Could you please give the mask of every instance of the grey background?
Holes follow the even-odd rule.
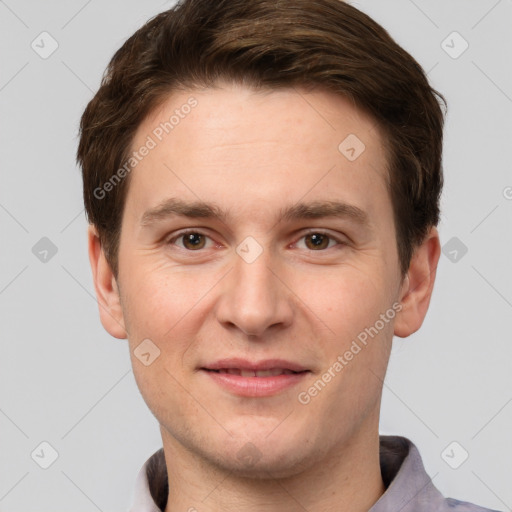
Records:
[[[0,370],[0,511],[123,511],[131,504],[134,478],[147,457],[162,445],[157,423],[145,405],[134,383],[126,341],[112,339],[100,325],[88,260],[80,174],[75,164],[77,126],[81,113],[99,85],[101,75],[114,51],[149,17],[171,6],[170,2],[111,0],[36,1],[0,0],[0,221],[2,238],[0,268],[1,357]],[[512,0],[371,1],[352,2],[380,22],[402,46],[414,55],[449,102],[444,159],[446,181],[440,230],[444,249],[431,308],[421,331],[406,340],[396,339],[384,390],[381,433],[406,435],[417,444],[435,484],[444,494],[500,510],[512,510],[512,436],[511,324],[512,314],[512,173],[509,149],[512,141]],[[33,41],[48,50],[52,42],[39,36],[45,30],[58,42],[58,49],[45,60],[30,47]],[[38,465],[50,461],[51,451],[39,443],[47,441],[60,455],[47,470]],[[460,462],[464,448],[470,456],[457,470],[449,466]],[[457,59],[464,42],[451,32],[457,31],[470,45]],[[453,451],[442,452],[454,441],[460,444]],[[52,241],[54,254],[43,236]]]

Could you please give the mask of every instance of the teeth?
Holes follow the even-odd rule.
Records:
[[[275,376],[283,374],[287,372],[290,373],[289,370],[285,370],[276,368],[275,369],[271,369],[260,371],[255,372],[257,377],[264,377]]]
[[[252,370],[243,370],[235,368],[219,369],[218,372],[221,373],[234,375],[238,375],[244,377],[268,377],[281,375],[286,373],[286,375],[296,373],[292,371],[287,369],[274,368],[265,370],[256,371]]]

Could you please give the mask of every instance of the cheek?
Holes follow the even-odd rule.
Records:
[[[127,303],[126,311],[129,317],[130,333],[138,338],[143,337],[153,337],[161,342],[175,338],[178,331],[183,336],[183,329],[187,324],[187,319],[199,313],[201,309],[201,300],[215,284],[212,274],[208,275],[204,272],[200,279],[196,272],[183,272],[176,269],[146,268],[141,264],[130,274],[129,283],[129,289],[126,289]]]
[[[300,279],[294,280],[293,288],[295,292],[309,309],[326,325],[336,339],[348,341],[355,337],[361,331],[373,324],[392,304],[392,294],[388,291],[393,287],[383,281],[384,273],[375,268],[348,265],[341,267],[336,267],[329,271],[303,274]]]
[[[329,328],[314,349],[323,351],[323,366],[321,371],[303,390],[302,399],[311,401],[304,408],[311,416],[324,418],[327,423],[332,425],[332,432],[338,432],[340,422],[350,425],[354,425],[373,410],[379,399],[390,350],[393,330],[393,319],[397,312],[392,308],[393,298],[388,290],[392,288],[391,283],[384,282],[383,273],[374,271],[364,271],[362,266],[335,270],[328,279],[315,281],[321,286],[314,286],[315,280],[308,279],[304,280],[301,294],[310,289],[308,305],[320,319],[322,324]]]
[[[212,300],[215,284],[220,279],[215,272],[204,272],[200,273],[159,266],[150,265],[145,268],[142,262],[133,266],[128,281],[128,287],[123,287],[125,320],[129,331],[129,343],[133,369],[136,380],[148,403],[149,408],[154,411],[161,399],[166,403],[183,394],[179,382],[185,382],[191,365],[194,361],[195,346],[201,326],[205,322]],[[136,356],[141,352],[142,342],[149,339],[157,348],[149,346],[158,356],[151,365],[146,367]]]
[[[144,268],[142,264],[129,275],[129,288],[125,287],[124,309],[125,319],[129,329],[130,354],[134,376],[143,397],[150,410],[159,418],[166,409],[180,411],[179,398],[184,394],[179,382],[184,382],[185,369],[183,359],[194,336],[192,329],[195,324],[197,330],[198,320],[196,315],[200,314],[201,298],[205,293],[204,286],[199,286],[198,281],[174,271],[164,272],[160,269]]]
[[[197,414],[195,401],[184,391],[184,387],[180,383],[184,381],[182,376],[179,372],[179,367],[169,363],[164,352],[148,366],[143,365],[134,355],[132,350],[132,365],[134,377],[138,388],[148,408],[161,424],[168,425],[179,424],[188,421]]]

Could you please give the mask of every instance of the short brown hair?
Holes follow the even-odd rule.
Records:
[[[444,97],[429,85],[426,75],[419,64],[389,36],[386,30],[364,13],[341,0],[183,0],[173,8],[154,17],[132,35],[113,56],[104,75],[99,90],[87,106],[81,119],[77,160],[82,169],[85,207],[88,221],[96,226],[108,261],[116,278],[118,273],[118,253],[121,224],[130,175],[118,182],[103,198],[97,193],[128,160],[134,135],[141,122],[174,91],[214,86],[217,79],[227,80],[263,89],[290,88],[296,86],[321,89],[343,95],[372,116],[386,135],[388,181],[397,232],[397,244],[402,272],[406,273],[415,247],[422,242],[430,227],[437,225],[439,218],[439,202],[442,186],[442,137],[444,118],[439,99],[446,105]]]

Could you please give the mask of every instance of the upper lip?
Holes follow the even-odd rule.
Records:
[[[231,358],[227,359],[222,359],[214,362],[203,367],[203,369],[211,370],[232,369],[259,371],[269,370],[277,368],[297,372],[308,371],[308,369],[297,363],[296,363],[281,359],[270,359],[258,361],[251,361],[240,358]]]

